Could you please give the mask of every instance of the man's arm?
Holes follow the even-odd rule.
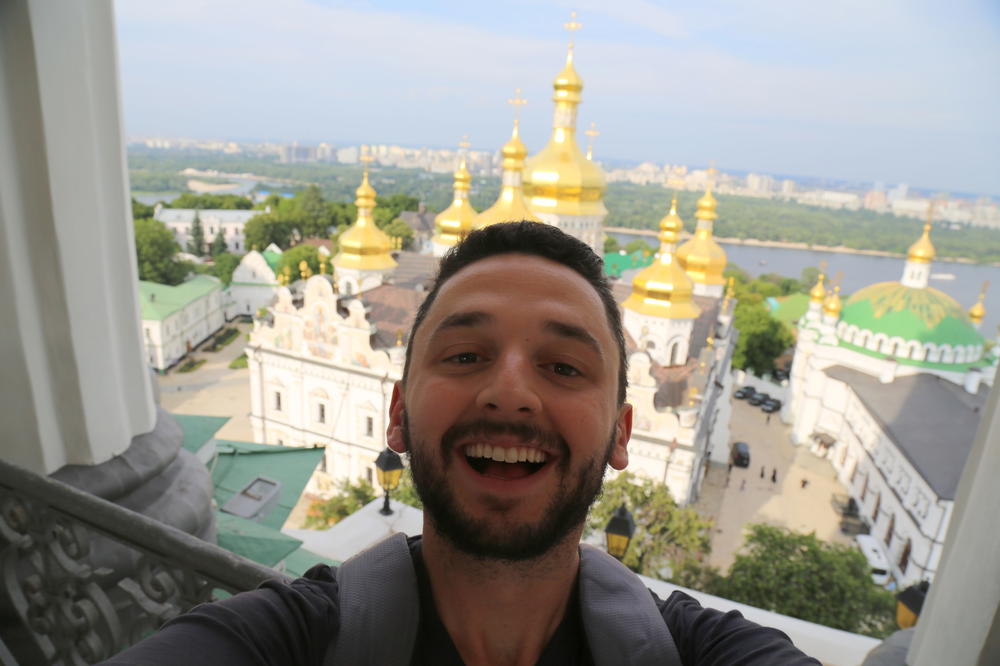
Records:
[[[320,666],[327,648],[339,629],[338,592],[333,570],[324,565],[318,565],[289,585],[268,581],[256,590],[242,593],[221,601],[201,605],[165,624],[158,632],[102,664],[106,666],[164,666],[283,665]]]
[[[769,665],[819,666],[820,662],[806,655],[796,648],[787,635],[776,629],[761,626],[746,619],[737,611],[723,612],[701,606],[696,600],[680,591],[674,591],[665,602],[652,594],[673,637],[685,666],[759,666]]]

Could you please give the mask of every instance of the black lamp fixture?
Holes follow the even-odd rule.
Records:
[[[606,536],[607,552],[619,560],[623,559],[635,530],[635,523],[632,515],[623,503],[611,517],[605,529]]]
[[[378,483],[384,488],[384,503],[380,513],[384,515],[392,515],[392,511],[389,502],[390,492],[398,486],[404,467],[401,457],[388,447],[380,453],[375,462]]]

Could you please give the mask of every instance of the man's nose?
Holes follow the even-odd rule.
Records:
[[[519,354],[511,353],[500,357],[496,362],[485,386],[481,388],[477,397],[477,406],[489,412],[501,414],[535,414],[541,410],[541,402],[535,387],[537,379],[533,361]]]

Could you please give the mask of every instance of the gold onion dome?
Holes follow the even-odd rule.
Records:
[[[583,83],[573,64],[573,48],[570,44],[565,67],[557,75],[553,85],[555,110],[552,135],[544,148],[527,161],[524,174],[525,191],[534,212],[575,215],[607,215],[607,210],[603,202],[606,181],[600,167],[584,155],[576,141],[576,112],[582,96]]]
[[[524,220],[542,222],[530,210],[524,198],[521,181],[527,149],[519,137],[518,123],[515,121],[511,138],[501,149],[503,170],[501,190],[495,203],[476,217],[473,226],[478,229],[495,223]]]
[[[463,239],[472,230],[477,211],[470,205],[468,194],[471,187],[471,175],[467,167],[464,155],[454,173],[454,198],[451,205],[435,217],[436,234],[434,241],[442,245],[454,246]]]
[[[985,310],[984,301],[985,299],[986,287],[984,286],[980,293],[976,303],[968,310],[968,316],[973,323],[978,326],[982,321],[985,316]]]
[[[716,202],[709,186],[704,195],[698,200],[695,216],[698,222],[694,235],[677,250],[677,259],[694,282],[703,284],[720,285],[726,283],[723,274],[727,261],[726,253],[712,237],[713,222],[717,219]]]
[[[827,298],[823,306],[823,312],[827,315],[838,318],[842,308],[842,301],[839,295],[840,290],[840,286],[835,286],[832,293]]]
[[[340,250],[332,262],[335,267],[368,270],[378,270],[395,267],[397,264],[390,254],[392,243],[389,237],[375,223],[372,212],[376,205],[376,192],[369,182],[368,173],[366,168],[361,185],[356,190],[357,221],[341,235],[339,240]]]
[[[677,212],[675,195],[669,213],[661,220],[659,236],[661,243],[658,255],[652,264],[643,270],[634,278],[632,292],[623,304],[623,307],[645,314],[674,319],[693,319],[699,316],[701,309],[692,302],[693,285],[691,280],[675,259],[674,253],[679,232],[683,228],[683,224]]]
[[[922,235],[909,249],[907,257],[909,261],[919,263],[931,263],[935,256],[935,249],[930,239],[931,224],[929,221],[924,225]]]
[[[825,275],[820,272],[816,283],[809,293],[811,302],[822,303],[826,297],[827,293],[824,284]]]

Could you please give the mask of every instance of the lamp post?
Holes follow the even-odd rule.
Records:
[[[390,492],[398,486],[404,467],[399,455],[388,447],[380,453],[375,462],[378,482],[384,488],[384,504],[380,511],[381,515],[390,515],[394,512],[390,508],[389,500]]]
[[[635,530],[634,518],[623,503],[616,511],[609,521],[605,529],[606,536],[607,552],[619,560],[623,559]]]

